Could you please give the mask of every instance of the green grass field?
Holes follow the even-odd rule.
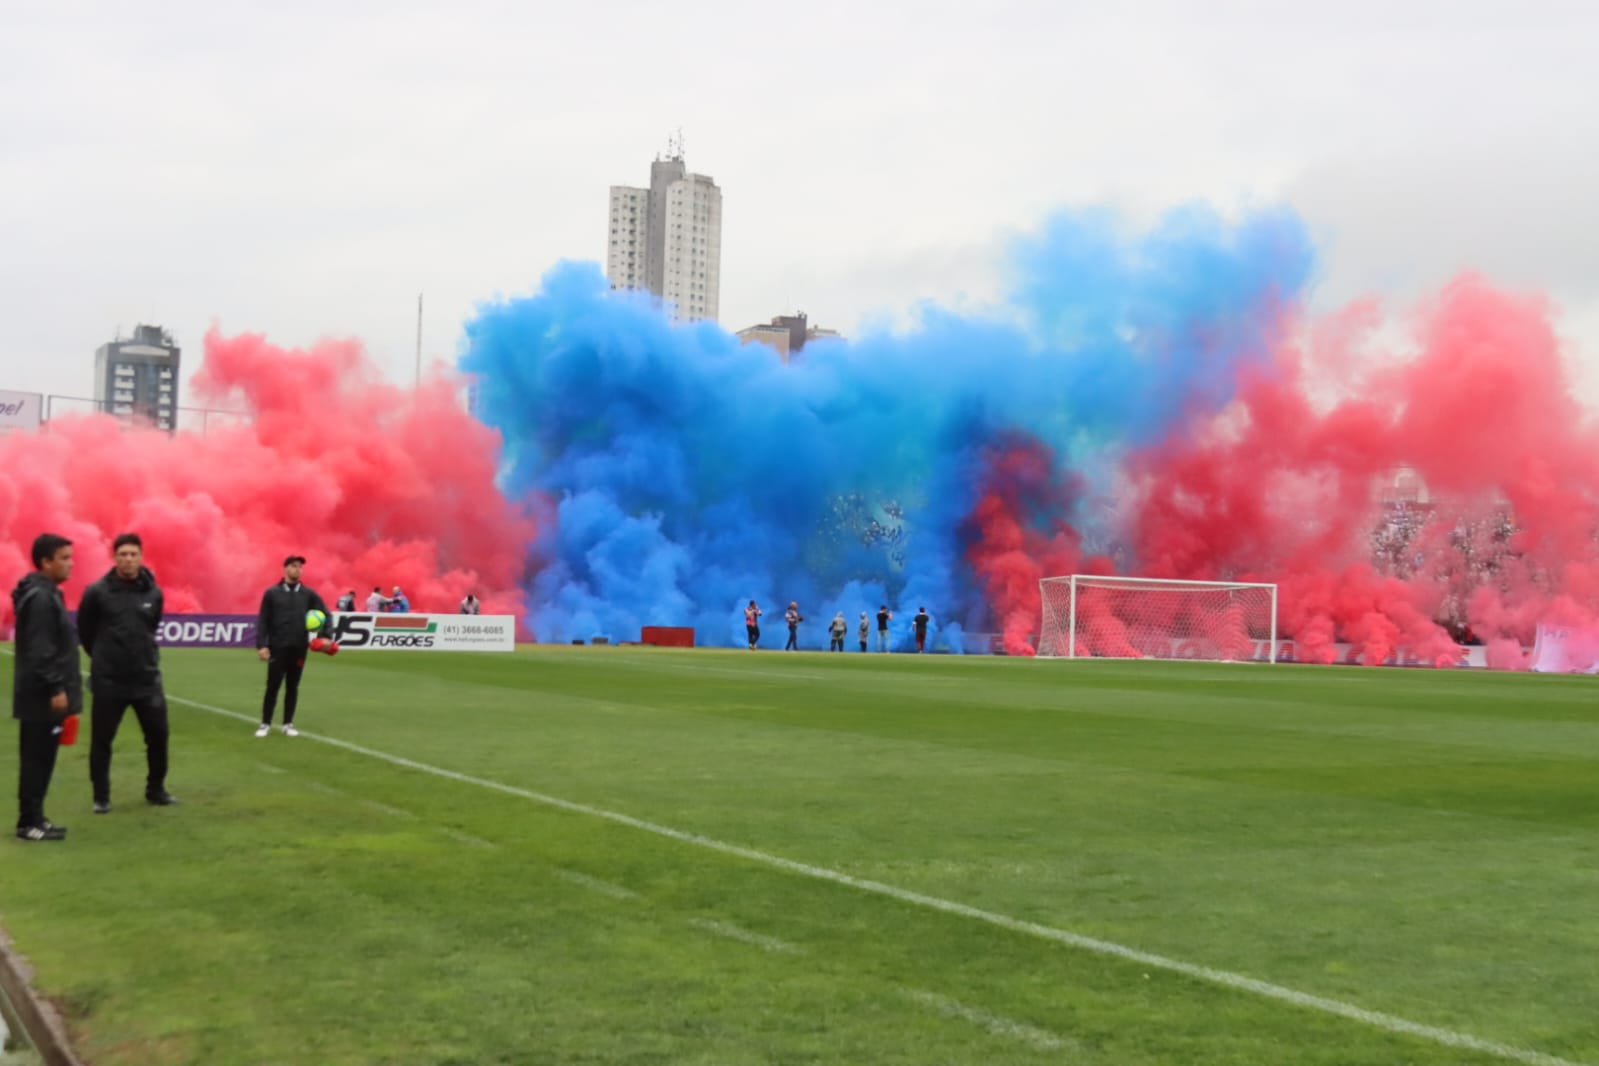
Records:
[[[248,652],[172,652],[175,809],[142,804],[143,753],[131,715],[118,742],[114,813],[91,816],[85,739],[63,755],[47,810],[71,831],[65,845],[0,844],[0,920],[65,1015],[90,1064],[797,1064],[801,1063],[1418,1064],[1599,1062],[1599,682],[1583,678],[1285,667],[550,648],[497,657],[355,653],[311,663],[296,739],[251,737],[263,669]],[[0,747],[10,801],[16,734],[6,729]]]

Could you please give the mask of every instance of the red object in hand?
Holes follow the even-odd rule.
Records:
[[[327,642],[319,636],[311,639],[309,643],[310,650],[314,652],[319,652],[323,651]]]
[[[59,743],[63,746],[70,746],[75,745],[77,739],[79,727],[79,715],[73,715],[64,719],[61,728]]]
[[[331,657],[338,653],[340,646],[335,642],[329,641],[324,649],[326,654]]]

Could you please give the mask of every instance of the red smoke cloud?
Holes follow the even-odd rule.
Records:
[[[1279,635],[1294,640],[1300,661],[1332,662],[1335,641],[1355,643],[1372,664],[1400,645],[1437,666],[1458,662],[1457,635],[1481,638],[1494,668],[1521,668],[1540,622],[1561,624],[1599,639],[1599,436],[1573,395],[1545,302],[1498,292],[1479,279],[1465,276],[1451,284],[1417,316],[1413,350],[1401,356],[1363,354],[1382,323],[1373,304],[1360,304],[1299,334],[1285,328],[1269,365],[1243,368],[1233,402],[1221,412],[1191,419],[1165,441],[1127,457],[1119,536],[1138,576],[1271,582],[1279,584]],[[1078,560],[1078,536],[1067,527],[1034,519],[1040,500],[1072,498],[1075,488],[1051,482],[1051,457],[1037,445],[1014,443],[990,455],[967,554],[1013,652],[1025,652],[1039,621],[1038,577],[1103,568]],[[1095,620],[1088,602],[1080,603],[1080,627],[1106,654],[1118,654],[1114,618]],[[1393,500],[1393,485],[1406,478],[1425,487],[1427,499]],[[1321,400],[1312,382],[1331,383],[1343,400]]]
[[[122,531],[140,532],[147,560],[166,590],[168,611],[252,612],[290,552],[307,556],[306,580],[330,601],[353,587],[361,604],[372,588],[402,586],[416,611],[453,612],[463,594],[476,592],[486,613],[522,614],[525,547],[533,540],[533,523],[503,498],[494,485],[498,437],[461,409],[454,381],[434,380],[413,391],[384,384],[355,341],[322,342],[308,350],[278,349],[256,334],[226,338],[214,331],[205,338],[205,362],[192,383],[199,404],[248,412],[238,423],[170,436],[151,430],[125,429],[104,415],[53,420],[43,432],[0,435],[0,579],[7,591],[31,566],[27,549],[35,534],[49,529],[75,540],[79,562],[67,598],[109,569],[111,540]]]
[[[1330,661],[1334,639],[1362,645],[1367,662],[1378,662],[1398,644],[1439,665],[1455,662],[1459,651],[1441,621],[1490,643],[1497,666],[1518,665],[1496,642],[1531,643],[1540,620],[1592,627],[1599,582],[1598,526],[1599,442],[1572,394],[1544,302],[1497,292],[1468,276],[1449,285],[1419,316],[1413,353],[1375,369],[1356,352],[1379,323],[1369,307],[1357,307],[1319,334],[1308,355],[1285,343],[1270,368],[1247,371],[1232,407],[1135,458],[1130,466],[1137,492],[1127,532],[1141,571],[1155,576],[1279,581],[1282,633],[1296,640],[1300,659]],[[1431,498],[1384,508],[1375,497],[1403,471],[1413,471]],[[1341,384],[1347,398],[1323,410],[1310,400],[1309,374]]]
[[[1047,446],[1033,438],[1017,434],[991,445],[982,453],[982,491],[967,521],[967,560],[999,624],[1007,654],[1032,655],[1041,617],[1040,579],[1084,570],[1078,533],[1048,505],[1065,495],[1054,480],[1054,457]],[[1092,572],[1108,572],[1108,563],[1096,561]]]

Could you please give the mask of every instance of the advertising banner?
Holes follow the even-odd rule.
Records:
[[[156,636],[158,645],[172,647],[248,648],[255,645],[256,616],[251,615],[175,614],[165,616],[158,627]]]
[[[1155,638],[1140,649],[1148,658],[1208,660],[1217,658],[1216,648],[1211,642],[1194,639]],[[1441,664],[1420,657],[1414,650],[1402,645],[1391,650],[1378,666],[1436,666]],[[1331,645],[1334,653],[1331,663],[1345,665],[1367,665],[1362,645],[1341,642]],[[1454,662],[1443,665],[1478,668],[1486,667],[1486,649],[1479,645],[1459,649]],[[1287,663],[1300,661],[1294,641],[1280,638],[1276,646],[1277,661]],[[1247,661],[1268,662],[1272,654],[1270,641],[1254,641]],[[1320,658],[1313,657],[1310,662],[1322,662]]]
[[[40,427],[42,415],[42,398],[41,394],[0,390],[0,431],[15,429],[31,430]]]
[[[516,620],[514,616],[439,614],[382,614],[349,613],[334,615],[333,636],[343,651],[366,650],[414,650],[508,652],[515,651]]]
[[[194,614],[171,614],[164,617],[157,629],[156,640],[160,647],[251,648],[255,641],[256,615]],[[76,612],[72,611],[68,613],[76,626]]]
[[[511,652],[515,649],[516,619],[512,616],[483,616],[400,614],[334,614],[330,631],[343,650],[418,650]],[[164,617],[157,631],[157,644],[167,647],[210,648],[249,648],[255,645],[256,615],[197,614],[174,614]]]

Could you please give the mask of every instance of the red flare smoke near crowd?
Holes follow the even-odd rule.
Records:
[[[1419,316],[1409,356],[1364,351],[1381,322],[1374,306],[1364,303],[1309,329],[1285,329],[1270,366],[1245,368],[1234,402],[1219,413],[1192,419],[1161,442],[1125,457],[1121,535],[1137,573],[1154,577],[1278,582],[1280,635],[1294,640],[1299,660],[1332,662],[1334,640],[1352,642],[1374,663],[1400,644],[1439,666],[1457,661],[1460,639],[1486,643],[1489,666],[1518,669],[1541,621],[1599,632],[1599,437],[1575,400],[1544,300],[1502,294],[1472,276],[1451,283]],[[1107,561],[1081,561],[1075,533],[1062,523],[1027,522],[1042,495],[1067,491],[1049,483],[1050,456],[1015,442],[990,457],[990,475],[972,521],[982,530],[968,555],[1004,626],[1008,651],[1026,654],[1039,617],[1039,576],[1108,570]]]
[[[254,334],[228,338],[213,332],[205,338],[205,360],[191,387],[202,405],[245,412],[238,422],[172,436],[151,430],[127,431],[106,415],[52,419],[45,431],[0,435],[0,581],[9,589],[31,566],[27,550],[36,533],[51,530],[74,540],[80,564],[66,590],[69,602],[110,567],[110,543],[122,531],[141,533],[148,563],[164,586],[168,611],[252,612],[290,552],[307,556],[306,579],[329,600],[352,588],[361,604],[374,586],[402,586],[416,611],[453,612],[468,591],[479,595],[485,613],[521,614],[526,545],[533,539],[532,523],[494,488],[497,437],[463,410],[455,383],[438,379],[413,390],[384,385],[355,342],[323,342],[307,350],[280,350]]]
[[[1332,661],[1335,641],[1353,644],[1373,663],[1398,646],[1440,666],[1458,661],[1461,641],[1483,642],[1490,665],[1518,669],[1540,623],[1560,624],[1599,641],[1599,438],[1572,393],[1548,307],[1540,299],[1506,295],[1469,276],[1453,283],[1419,313],[1405,351],[1379,351],[1380,313],[1366,302],[1323,321],[1284,311],[1270,360],[1241,362],[1231,403],[1182,420],[1154,444],[1109,454],[1112,522],[1110,557],[1088,558],[1068,517],[1090,488],[1020,426],[989,445],[975,505],[965,523],[966,560],[1011,653],[1030,654],[1040,618],[1039,577],[1119,568],[1148,577],[1277,582],[1280,636],[1293,640],[1300,661]],[[471,590],[490,612],[522,614],[533,522],[495,487],[498,440],[460,407],[452,382],[435,381],[413,391],[384,385],[353,342],[325,343],[305,352],[276,349],[257,336],[213,335],[193,388],[204,404],[245,410],[249,417],[202,435],[128,431],[104,417],[55,420],[45,432],[0,436],[0,581],[13,582],[28,569],[27,543],[45,528],[73,538],[83,559],[68,599],[109,565],[108,545],[122,530],[140,531],[173,611],[249,612],[289,551],[309,556],[308,578],[327,595],[401,585],[417,610],[449,611]]]

